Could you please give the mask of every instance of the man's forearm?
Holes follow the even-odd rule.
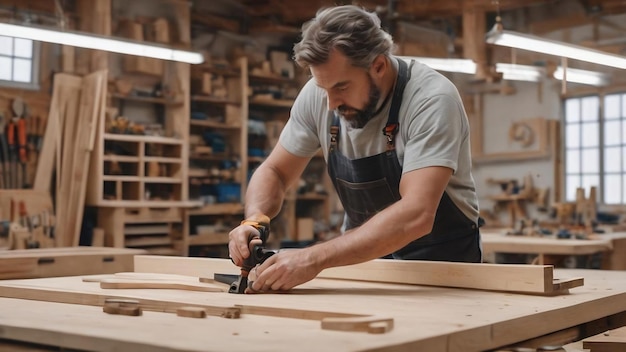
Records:
[[[314,257],[318,260],[323,268],[355,264],[382,257],[403,247],[412,241],[431,232],[434,215],[419,209],[409,209],[398,202],[373,217],[361,226],[343,235],[311,248]]]
[[[265,215],[271,218],[275,217],[279,212],[282,206],[286,191],[285,187],[273,173],[275,172],[269,168],[260,167],[253,175],[248,185],[245,198],[245,219],[253,219],[261,215]]]

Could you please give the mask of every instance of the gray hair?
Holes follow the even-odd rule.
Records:
[[[336,49],[349,58],[354,66],[358,67],[369,68],[377,56],[382,54],[390,57],[393,47],[392,36],[381,28],[381,21],[375,13],[371,13],[357,6],[351,5],[344,5],[319,10],[314,18],[302,25],[302,40],[294,46],[294,59],[299,66],[304,67],[325,63],[328,59],[331,51]]]

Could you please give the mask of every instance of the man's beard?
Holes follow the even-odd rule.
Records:
[[[368,102],[363,109],[357,109],[344,105],[340,105],[335,111],[347,122],[350,127],[359,129],[364,127],[368,121],[372,119],[377,114],[377,106],[381,96],[381,91],[375,84],[371,76],[368,74],[370,86]]]

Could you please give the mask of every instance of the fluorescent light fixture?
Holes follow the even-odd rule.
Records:
[[[562,66],[558,66],[553,75],[555,79],[563,80],[564,78],[568,82],[578,83],[583,84],[597,86],[606,86],[609,82],[607,75],[598,72],[578,69],[574,69],[567,67],[565,70]]]
[[[611,54],[597,50],[571,44],[519,33],[503,30],[501,24],[497,23],[487,35],[487,43],[530,51],[537,52],[560,57],[564,57],[622,69],[626,69],[626,57]]]
[[[541,78],[545,76],[545,69],[541,67],[526,65],[522,65],[503,63],[496,63],[496,72],[502,73],[502,78],[506,80],[527,81],[534,82],[538,82]]]
[[[47,29],[43,27],[29,25],[27,26],[4,23],[0,23],[0,33],[5,36],[15,37],[90,49],[108,51],[123,54],[141,56],[166,60],[177,61],[192,64],[199,64],[204,61],[203,54],[196,52],[174,49],[164,46],[136,41],[118,39],[94,34],[52,29]]]
[[[445,58],[416,57],[406,56],[400,56],[399,58],[403,59],[406,61],[415,60],[424,64],[438,71],[455,72],[470,74],[476,74],[476,64],[471,60],[467,59]]]

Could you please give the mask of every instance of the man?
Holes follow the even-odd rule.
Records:
[[[290,117],[274,150],[252,176],[245,198],[245,221],[230,233],[229,252],[234,263],[239,266],[250,254],[247,237],[257,231],[249,224],[278,214],[287,189],[296,183],[308,162],[321,146],[329,172],[345,211],[344,234],[333,239],[307,248],[279,252],[257,268],[252,291],[287,290],[312,279],[324,268],[354,264],[389,255],[397,259],[408,259],[481,262],[481,254],[478,224],[478,207],[471,167],[469,125],[458,92],[452,83],[440,74],[419,63],[406,62],[391,55],[393,44],[390,35],[381,29],[379,17],[356,6],[346,5],[320,10],[314,19],[303,25],[302,40],[294,46],[296,63],[311,70],[312,78],[302,89],[293,106]]]

